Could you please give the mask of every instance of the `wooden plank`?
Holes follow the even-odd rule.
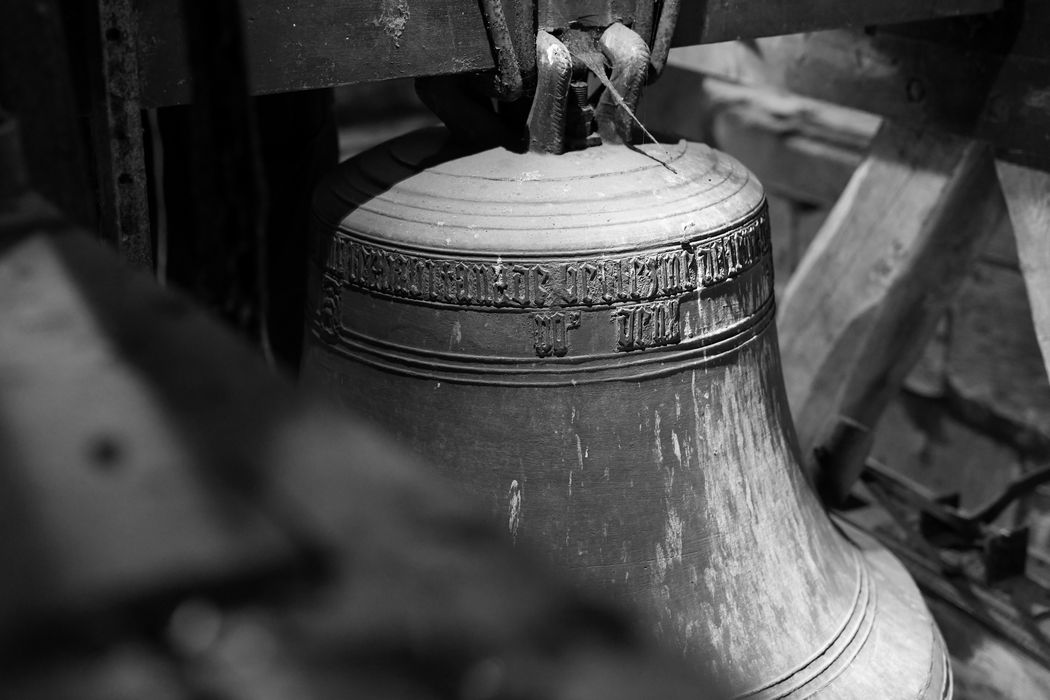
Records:
[[[1020,265],[1031,307],[1036,334],[1046,369],[1050,374],[1050,174],[1044,171],[998,161],[996,166],[1003,193],[1005,197],[1017,245]]]
[[[92,0],[83,30],[88,34],[92,133],[99,194],[101,237],[120,251],[130,263],[145,269],[152,269],[153,255],[150,214],[147,193],[145,154],[141,108],[137,39],[139,34],[137,20],[131,0]]]
[[[951,305],[939,354],[940,366],[932,369],[927,381],[933,383],[934,395],[942,395],[949,406],[946,410],[965,417],[1017,453],[1002,456],[998,470],[1004,473],[1026,461],[1033,468],[1050,459],[1050,384],[1033,318],[1036,313],[1028,299],[1039,294],[1039,285],[1030,283],[1027,289],[1016,250],[1009,266],[988,260],[987,251],[973,269]],[[1025,266],[1039,266],[1038,257],[1043,254],[1043,294],[1046,288],[1045,238],[1040,238],[1041,250],[1033,250],[1025,259]],[[1015,226],[1007,225],[996,231],[995,238],[1013,243]],[[971,470],[986,480],[988,469],[976,466]],[[1028,278],[1038,279],[1038,270],[1029,268]],[[991,490],[992,484],[985,481],[984,487]]]
[[[305,0],[276,4],[261,0],[243,1],[252,89],[256,93],[278,92],[394,78],[485,70],[493,67],[492,54],[476,0],[380,0],[334,3],[327,0]],[[676,38],[679,45],[802,31],[843,25],[858,26],[994,11],[1001,6],[1001,0],[899,0],[876,2],[869,0],[822,0],[816,3],[784,0],[763,0],[759,2],[683,3]],[[136,0],[142,30],[140,56],[143,103],[151,107],[188,101],[190,91],[185,44],[178,4],[161,0]],[[631,6],[631,2],[597,3],[614,8]],[[596,6],[589,0],[573,5],[584,8]]]
[[[925,345],[943,311],[987,235],[1005,218],[1005,208],[995,182],[990,150],[977,142],[885,123],[877,135],[868,158],[856,172],[788,284],[778,318],[785,379],[806,466],[826,496],[835,501],[846,496],[870,448],[871,430]],[[823,461],[814,458],[818,448],[827,452]]]
[[[376,0],[372,2],[332,2],[325,0],[302,0],[286,3],[273,3],[266,0],[246,0],[242,3],[251,87],[254,93],[271,93],[401,77],[483,70],[493,67],[492,56],[477,0]],[[141,73],[144,105],[155,106],[187,102],[191,88],[184,30],[178,3],[165,0],[137,0],[141,31]]]
[[[1040,48],[1050,24],[1050,4],[1033,4],[1008,42],[990,31],[987,40],[979,41],[981,35],[967,43],[953,36],[943,37],[931,29],[930,38],[919,38],[916,30],[903,34],[900,30],[857,33],[843,30],[761,39],[754,42],[689,47],[675,52],[671,64],[742,84],[770,87],[878,114],[904,123],[934,125],[939,129],[993,143],[1001,159],[1046,167],[1050,162],[1050,55]]]
[[[627,24],[633,24],[636,7],[639,3],[634,0],[540,0],[537,9],[537,24],[540,29],[551,31],[567,26],[571,23],[587,26],[605,27],[616,21],[622,21]],[[648,42],[650,37],[645,37]]]
[[[683,2],[675,35],[675,45],[680,46],[770,36],[844,27],[860,28],[872,25],[914,21],[996,11],[1002,6],[1001,0],[960,1],[956,0],[883,0],[879,2],[832,0],[753,0],[749,2]]]
[[[989,61],[984,55],[973,55],[948,47],[882,34],[871,35],[844,31],[830,31],[762,39],[750,45],[741,42],[681,49],[670,59],[673,65],[747,85],[770,87],[878,114],[902,122],[935,124],[941,129],[960,130],[972,127],[982,110],[1001,61]]]

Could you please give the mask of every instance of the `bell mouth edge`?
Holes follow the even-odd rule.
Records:
[[[851,692],[861,689],[869,692],[871,697],[904,697],[903,692],[918,700],[949,700],[953,697],[954,681],[946,644],[916,584],[900,559],[870,534],[841,514],[829,514],[833,522],[873,575],[873,585],[878,595],[878,612],[869,642],[858,654],[857,661],[847,667],[825,687],[813,691],[823,697],[851,696]],[[879,679],[898,684],[892,689],[873,687],[871,673],[864,670],[897,668],[898,672],[892,678],[880,674]],[[901,640],[910,640],[914,648],[909,651],[902,650]]]

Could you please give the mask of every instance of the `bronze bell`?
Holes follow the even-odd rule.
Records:
[[[514,540],[533,547],[592,587],[635,602],[657,634],[748,698],[947,698],[952,691],[943,643],[913,583],[896,560],[868,542],[855,543],[831,523],[802,475],[782,380],[774,314],[769,220],[762,186],[738,161],[699,143],[603,145],[555,156],[496,148],[470,154],[456,149],[441,128],[397,138],[343,164],[317,193],[315,252],[303,377],[395,434],[481,500]]]

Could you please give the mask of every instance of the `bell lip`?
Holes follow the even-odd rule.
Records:
[[[339,165],[316,189],[313,206],[314,225],[322,231],[341,230],[363,240],[439,255],[554,257],[561,255],[619,253],[645,247],[673,245],[714,237],[760,213],[766,199],[762,185],[739,161],[704,144],[679,140],[680,156],[672,161],[675,173],[651,158],[652,145],[634,147],[607,145],[556,156],[493,149],[465,155],[448,150],[439,129],[421,129],[381,144]],[[431,157],[417,157],[421,170],[397,155],[399,149],[428,146]],[[587,179],[589,195],[567,185],[579,181],[582,166],[604,168]],[[502,167],[509,175],[498,179],[470,175],[471,170],[489,170]]]
[[[919,700],[950,700],[953,694],[954,682],[945,642],[915,583],[900,560],[868,533],[842,516],[832,515],[832,520],[841,534],[854,549],[871,575],[876,598],[873,626],[864,643],[849,663],[830,676],[814,679],[813,684],[802,688],[799,697],[838,698],[845,697],[910,697]],[[739,696],[750,700],[764,697],[759,694]]]

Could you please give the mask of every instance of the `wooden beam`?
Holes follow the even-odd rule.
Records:
[[[773,88],[871,112],[903,122],[935,124],[942,129],[972,129],[984,106],[1001,60],[995,61],[983,55],[970,55],[956,49],[883,34],[874,36],[841,30],[761,39],[751,44],[741,42],[681,49],[671,59],[672,65],[746,85]]]
[[[256,93],[271,93],[402,77],[467,72],[493,68],[492,54],[477,0],[399,0],[332,2],[328,0],[299,0],[293,3],[272,3],[265,0],[245,0],[243,4],[252,90]],[[755,2],[683,3],[676,38],[679,45],[843,26],[861,26],[995,11],[1003,0],[821,0],[817,2],[763,0]],[[142,34],[139,44],[143,103],[149,107],[186,102],[191,97],[186,48],[178,4],[161,0],[136,0]]]
[[[91,0],[83,30],[88,34],[91,123],[97,178],[100,219],[100,237],[118,249],[127,261],[146,270],[153,268],[153,251],[150,214],[148,201],[138,57],[138,24],[131,0]]]
[[[937,322],[989,233],[1007,217],[995,179],[990,148],[970,140],[885,123],[876,137],[869,156],[854,175],[786,287],[778,318],[785,379],[806,467],[826,497],[834,501],[844,498],[863,465],[876,422],[924,347]]]
[[[753,42],[690,47],[678,50],[669,61],[672,65],[743,84],[770,87],[878,114],[901,122],[925,125],[994,144],[999,157],[1010,161],[1045,167],[1050,165],[1050,87],[1050,54],[1043,39],[1050,30],[1050,5],[1031,2],[1020,16],[1016,6],[993,21],[939,25],[931,23],[860,33],[842,30],[760,39]],[[968,25],[974,36],[960,36]]]
[[[1050,174],[1044,171],[998,161],[996,165],[1001,186],[1007,205],[1017,245],[1021,270],[1032,311],[1034,326],[1045,366],[1050,374]]]
[[[89,173],[89,161],[77,103],[75,66],[84,71],[83,61],[72,59],[62,21],[61,3],[56,0],[42,0],[34,3],[10,3],[3,8],[3,19],[0,23],[0,108],[23,118],[20,125],[28,166],[38,189],[62,208],[78,224],[94,229],[97,217],[97,204]]]
[[[847,27],[858,28],[875,25],[954,17],[962,15],[994,12],[1002,7],[1001,0],[960,1],[956,0],[883,0],[878,2],[851,0],[752,0],[748,2],[684,2],[681,10],[675,36],[675,45],[682,46]]]
[[[332,2],[325,0],[302,0],[292,3],[273,3],[268,0],[244,0],[242,4],[251,87],[254,93],[271,93],[402,77],[483,70],[493,68],[492,56],[477,0],[429,0],[421,2],[399,0]],[[141,73],[144,104],[152,106],[187,102],[191,97],[185,34],[178,3],[165,0],[138,0],[141,32]]]

